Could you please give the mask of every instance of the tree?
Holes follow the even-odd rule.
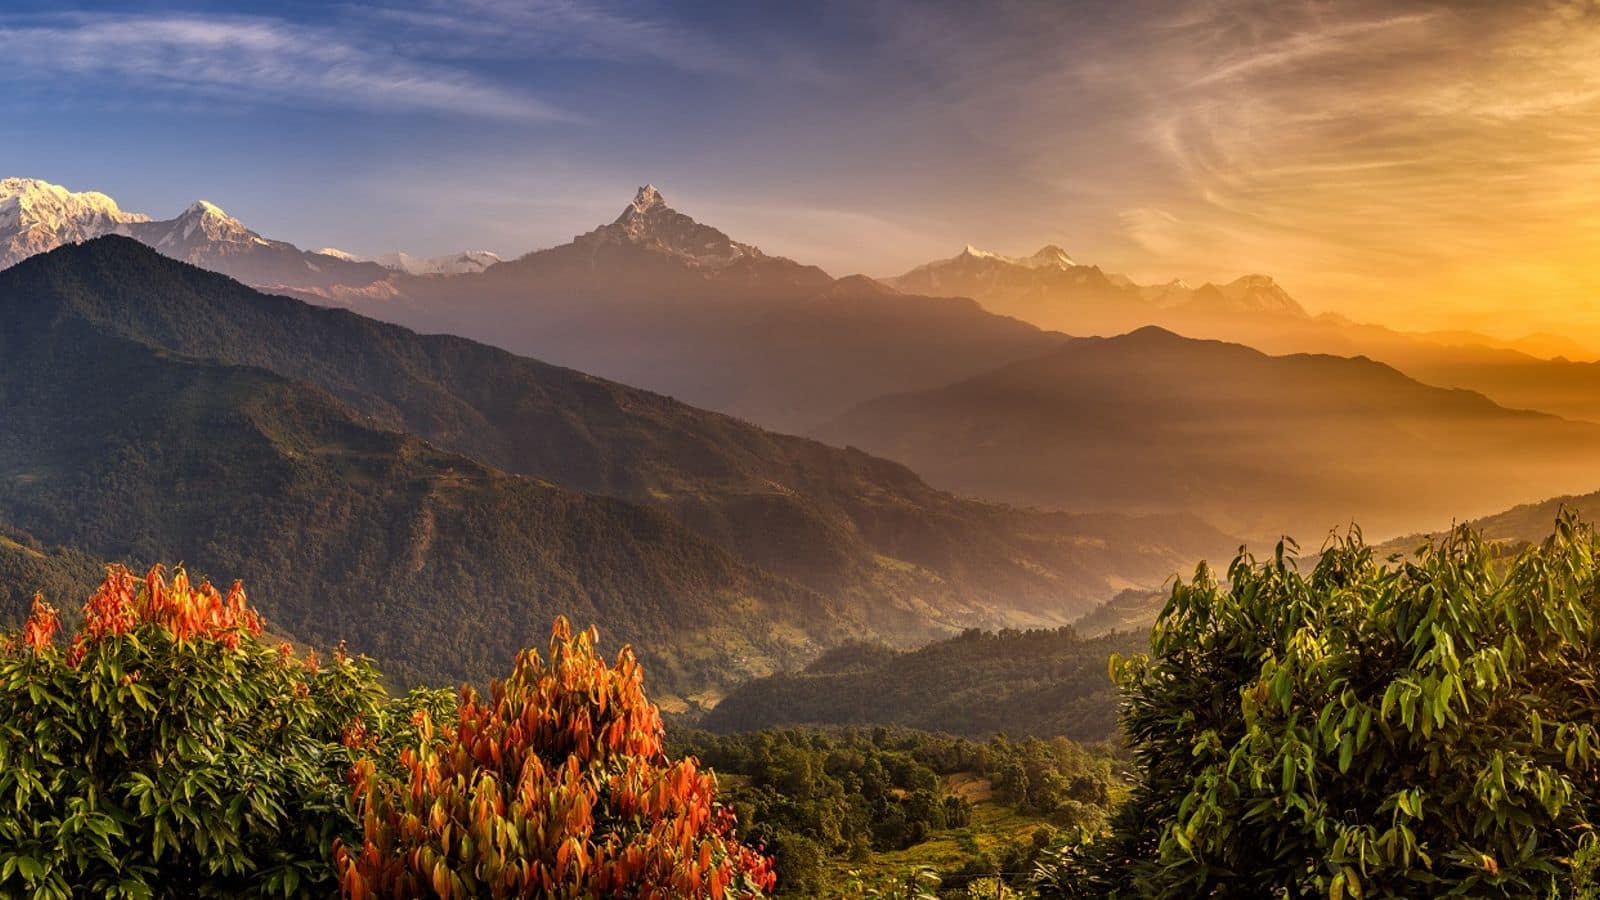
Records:
[[[329,665],[307,662],[260,642],[261,624],[238,583],[225,595],[208,583],[194,585],[180,567],[169,584],[159,566],[139,580],[125,568],[113,566],[83,611],[82,622],[65,648],[54,641],[61,626],[55,609],[38,597],[22,630],[0,642],[0,895],[44,897],[263,896],[334,890],[330,851],[335,839],[355,832],[344,779],[356,750],[349,745],[382,733],[389,715],[377,674],[370,665],[338,653]]]
[[[643,692],[641,668],[626,647],[611,667],[597,654],[593,629],[574,635],[563,619],[553,628],[547,661],[531,650],[519,654],[510,678],[492,683],[487,698],[464,688],[456,714],[437,725],[427,713],[417,715],[417,746],[400,752],[397,775],[380,771],[373,760],[357,761],[356,787],[363,839],[336,850],[343,891],[356,900],[368,897],[747,897],[763,895],[775,885],[770,859],[735,839],[732,811],[716,802],[715,779],[692,758],[670,761],[662,750],[663,729],[659,713]]]
[[[1590,877],[1589,844],[1600,795],[1600,694],[1594,678],[1600,661],[1600,546],[1592,530],[1563,515],[1549,539],[1512,557],[1464,527],[1405,561],[1379,562],[1357,533],[1329,545],[1308,578],[1298,571],[1290,546],[1260,565],[1246,555],[1233,562],[1224,585],[1202,566],[1192,583],[1177,585],[1153,633],[1152,654],[1119,663],[1127,731],[1142,778],[1108,841],[1069,852],[1040,882],[1043,896],[1437,896],[1510,897],[1565,896]]]

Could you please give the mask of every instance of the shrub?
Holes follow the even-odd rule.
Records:
[[[1124,723],[1143,777],[1109,841],[1087,850],[1066,850],[1064,865],[1043,874],[1044,896],[1425,896],[1520,897],[1567,896],[1590,877],[1592,832],[1600,790],[1600,698],[1594,679],[1600,660],[1600,547],[1592,530],[1564,516],[1549,539],[1511,559],[1464,528],[1405,562],[1380,563],[1358,535],[1332,543],[1307,578],[1283,546],[1263,565],[1241,556],[1222,585],[1202,567],[1191,584],[1178,584],[1153,634],[1152,656],[1123,661],[1118,672],[1126,697]]]
[[[264,896],[335,890],[330,854],[334,840],[355,830],[345,779],[355,751],[344,744],[364,742],[386,727],[381,685],[372,666],[339,653],[329,665],[307,664],[258,640],[262,625],[237,584],[225,595],[207,583],[194,585],[180,568],[169,584],[158,567],[141,580],[122,567],[113,567],[84,609],[81,624],[65,648],[54,641],[60,625],[55,610],[36,598],[31,618],[0,646],[0,895],[45,897]]]
[[[664,756],[660,712],[645,697],[639,665],[626,647],[610,667],[597,655],[593,630],[573,635],[563,619],[553,629],[547,662],[531,649],[519,655],[510,678],[492,683],[487,698],[464,688],[456,714],[437,725],[426,712],[417,717],[417,745],[398,754],[399,775],[379,773],[373,760],[358,761],[356,780],[364,839],[336,851],[344,892],[356,900],[368,897],[718,897],[763,895],[775,884],[769,859],[734,839],[732,812],[715,802],[715,780],[691,758],[672,762]]]

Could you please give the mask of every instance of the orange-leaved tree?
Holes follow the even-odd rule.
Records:
[[[531,649],[519,655],[510,678],[492,683],[487,698],[464,688],[455,716],[436,725],[427,713],[418,713],[416,745],[402,750],[394,773],[384,773],[370,759],[356,762],[356,793],[365,837],[360,845],[342,846],[335,852],[340,879],[347,897],[556,897],[724,898],[762,896],[775,885],[770,858],[736,840],[732,811],[716,802],[714,778],[691,759],[672,761],[664,754],[661,715],[643,691],[641,667],[626,647],[611,666],[596,652],[594,629],[574,635],[564,618],[556,620],[546,661]]]

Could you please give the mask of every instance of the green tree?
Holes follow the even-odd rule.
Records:
[[[56,644],[56,610],[36,599],[32,617],[0,647],[0,895],[50,898],[260,896],[329,893],[335,888],[330,853],[334,840],[355,830],[345,777],[354,756],[381,738],[392,717],[373,667],[338,653],[326,666],[260,642],[260,624],[237,584],[226,596],[207,583],[193,586],[180,568],[169,584],[158,567],[142,580],[115,566],[85,608],[81,625],[67,646]]]
[[[1224,585],[1202,566],[1191,583],[1177,585],[1152,635],[1152,654],[1117,666],[1126,701],[1124,724],[1142,777],[1108,841],[1068,852],[1039,881],[1043,896],[1328,897],[1440,896],[1501,897],[1570,896],[1592,867],[1579,852],[1592,829],[1600,793],[1600,575],[1595,532],[1564,515],[1547,541],[1512,557],[1464,527],[1405,561],[1378,561],[1358,534],[1331,542],[1308,577],[1297,570],[1291,545],[1261,564],[1244,555],[1231,565]]]

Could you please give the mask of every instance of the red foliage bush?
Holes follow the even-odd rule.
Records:
[[[401,751],[394,774],[381,773],[372,759],[358,761],[354,778],[365,838],[359,847],[338,847],[335,862],[347,897],[563,897],[717,898],[763,896],[776,882],[770,859],[736,840],[732,812],[716,803],[714,778],[692,759],[672,761],[665,757],[660,712],[645,696],[640,666],[626,647],[611,667],[596,653],[593,629],[574,636],[565,620],[555,622],[547,662],[531,649],[519,655],[510,678],[492,683],[487,699],[465,688],[454,719],[436,727],[426,713],[417,716],[418,746]]]

